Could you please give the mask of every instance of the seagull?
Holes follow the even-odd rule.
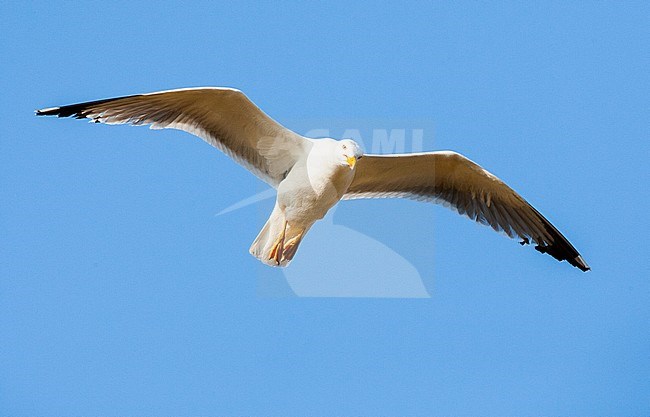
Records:
[[[515,191],[494,175],[461,154],[451,151],[437,151],[411,154],[365,155],[359,145],[351,139],[306,138],[284,127],[269,117],[239,90],[231,88],[202,87],[180,89],[133,95],[36,110],[36,115],[84,118],[96,123],[115,124],[149,125],[151,129],[168,128],[182,130],[197,136],[226,154],[274,188],[277,193],[275,205],[269,218],[248,251],[266,265],[284,267],[292,261],[302,240],[315,222],[323,218],[329,210],[341,200],[372,198],[406,198],[442,204],[511,238],[518,238],[523,246],[532,242],[537,250],[587,272],[590,268],[572,244],[539,212]]]

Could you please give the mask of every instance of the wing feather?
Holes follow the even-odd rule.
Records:
[[[496,231],[500,231],[512,238],[516,236],[522,240],[522,244],[534,242],[538,251],[549,254],[560,261],[566,260],[572,265],[584,271],[590,269],[582,257],[566,238],[540,213],[517,193],[498,178],[467,158],[455,152],[444,151],[418,154],[392,155],[366,155],[358,162],[354,179],[343,199],[399,197],[438,202],[478,222],[489,226]]]
[[[173,90],[114,98],[44,109],[35,111],[37,115],[54,115],[61,117],[87,118],[99,123],[115,124],[149,125],[153,129],[172,128],[182,130],[195,135],[222,151],[266,182],[276,187],[295,163],[308,149],[310,142],[301,136],[283,127],[264,113],[240,91],[235,89],[206,87]]]

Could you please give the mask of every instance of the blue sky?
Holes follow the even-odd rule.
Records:
[[[650,415],[650,295],[648,235],[649,8],[647,3],[447,3],[381,4],[338,2],[319,4],[109,3],[4,2],[0,5],[2,69],[0,166],[0,415],[14,416],[441,415]],[[247,251],[273,206],[270,199],[217,217],[222,209],[265,189],[261,182],[218,152],[188,134],[34,117],[36,108],[128,94],[204,85],[238,87],[279,122],[302,133],[311,129],[392,128],[424,129],[424,148],[458,150],[501,177],[544,213],[577,246],[594,270],[587,274],[516,244],[441,207],[406,201],[360,201],[341,204],[321,232],[311,232],[298,253],[294,276],[262,266]],[[342,278],[372,286],[373,281],[422,285],[429,298],[300,297],[295,290]],[[349,267],[340,272],[319,260],[319,252]]]

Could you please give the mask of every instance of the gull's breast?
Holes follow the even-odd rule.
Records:
[[[354,177],[354,172],[345,166],[336,165],[324,166],[311,166],[307,164],[294,166],[294,168],[280,184],[278,188],[278,203],[285,214],[287,221],[291,224],[310,224],[324,217],[328,210],[338,202],[346,191]]]

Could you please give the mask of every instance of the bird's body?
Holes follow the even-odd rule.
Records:
[[[354,177],[354,171],[346,165],[342,165],[335,157],[334,151],[339,145],[338,141],[326,139],[316,141],[305,158],[298,161],[288,175],[279,185],[277,189],[277,201],[289,222],[309,226],[315,221],[323,218],[329,209],[337,203],[348,188]]]
[[[281,250],[284,252],[285,247],[289,249],[287,253],[278,259],[266,256],[273,248],[275,232],[265,233],[266,226],[251,247],[250,252],[263,262],[272,265],[285,266],[290,262],[302,238],[315,222],[323,218],[332,207],[339,202],[350,185],[354,177],[354,170],[347,163],[343,164],[338,155],[337,151],[344,143],[330,139],[314,140],[302,158],[298,159],[283,181],[278,184],[275,209],[269,221],[270,230],[275,230],[272,224],[286,222],[287,224]],[[356,146],[354,142],[348,141],[344,144],[354,151]]]
[[[448,151],[398,155],[364,155],[359,146],[353,140],[315,139],[305,138],[279,125],[259,109],[241,91],[225,88],[197,88],[175,90],[109,99],[39,110],[38,115],[72,116],[110,124],[149,124],[153,128],[175,128],[197,135],[230,156],[277,190],[276,203],[270,217],[251,246],[250,253],[265,263],[274,266],[286,266],[293,258],[302,239],[313,224],[324,217],[329,210],[342,199],[401,197],[438,202],[511,237],[519,237],[523,243],[535,242],[537,250],[568,262],[586,272],[590,267],[563,235],[535,209],[513,190],[495,176],[460,154]]]

